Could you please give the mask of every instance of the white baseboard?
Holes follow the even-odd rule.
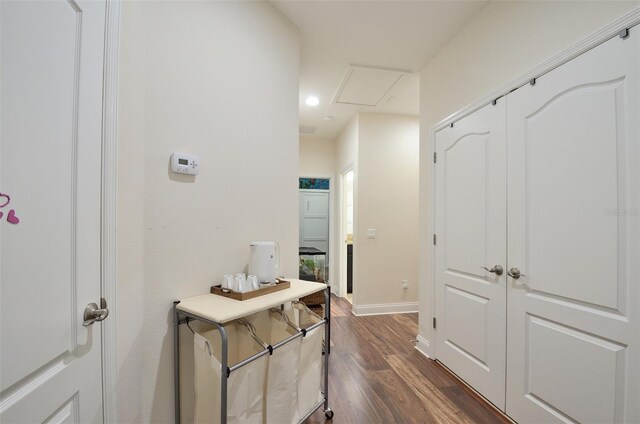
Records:
[[[357,316],[389,314],[408,313],[418,313],[418,302],[406,302],[404,303],[377,304],[363,305],[353,305],[352,309],[352,313]]]
[[[418,335],[416,341],[416,349],[421,353],[428,358],[432,359],[432,356],[430,346],[430,342],[424,338],[422,336]]]

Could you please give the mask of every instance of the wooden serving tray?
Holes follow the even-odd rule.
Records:
[[[290,282],[285,280],[278,279],[275,285],[271,286],[264,287],[253,291],[242,293],[235,292],[231,291],[227,292],[222,290],[221,285],[211,286],[211,293],[214,294],[233,299],[242,301],[250,299],[268,294],[286,289],[290,287]]]

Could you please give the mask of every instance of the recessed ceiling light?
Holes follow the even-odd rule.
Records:
[[[305,103],[309,106],[315,106],[319,105],[320,102],[318,98],[314,96],[309,96],[308,98],[307,96]]]

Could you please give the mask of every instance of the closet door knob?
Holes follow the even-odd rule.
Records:
[[[484,269],[489,272],[494,273],[499,276],[501,276],[502,275],[504,270],[502,266],[500,265],[495,265],[490,269],[486,267],[483,266],[480,268]]]
[[[523,274],[521,274],[520,270],[516,267],[511,267],[507,273],[509,276],[515,279],[519,279],[522,276],[526,276]]]
[[[109,310],[106,306],[104,299],[101,301],[103,308],[98,308],[98,305],[95,303],[90,303],[86,308],[83,315],[84,320],[83,325],[86,326],[93,324],[95,322],[103,321],[109,314]]]

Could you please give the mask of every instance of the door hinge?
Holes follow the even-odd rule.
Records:
[[[433,162],[436,163],[437,163],[437,154],[438,153],[434,152],[433,157]]]
[[[433,329],[436,329],[437,325],[437,322],[436,317],[433,317]]]
[[[436,241],[437,239],[436,234],[433,234],[433,245],[436,245]]]

